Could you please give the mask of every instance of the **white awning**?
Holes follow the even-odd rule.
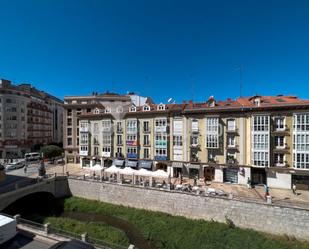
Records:
[[[119,170],[120,174],[127,175],[132,175],[136,173],[138,171],[136,170],[135,170],[129,167],[124,167],[126,168],[122,169]]]
[[[157,170],[153,172],[152,173],[152,177],[163,178],[168,178],[169,176],[169,174],[163,170]]]
[[[142,168],[138,170],[137,170],[135,174],[135,175],[142,176],[152,176],[152,171],[149,171],[143,168]]]
[[[110,173],[118,173],[120,169],[118,168],[114,165],[112,165],[112,166],[106,169],[105,172]]]
[[[92,167],[90,167],[90,170],[95,171],[99,171],[103,169],[104,168],[100,166],[102,165],[97,164]]]

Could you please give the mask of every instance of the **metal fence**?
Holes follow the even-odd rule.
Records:
[[[40,223],[35,222],[25,219],[19,217],[17,220],[18,224],[22,225],[23,227],[27,227],[31,229],[36,231],[45,232],[47,237],[49,235],[54,235],[65,238],[70,240],[73,239],[82,241],[82,234],[78,234],[73,232],[57,228],[57,227],[50,225],[47,226]],[[120,245],[114,244],[95,238],[89,236],[85,236],[85,242],[86,242],[93,245],[97,248],[102,249],[127,249],[128,247]]]

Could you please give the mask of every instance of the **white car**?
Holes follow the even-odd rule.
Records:
[[[16,162],[5,165],[5,168],[7,171],[16,169],[23,168],[25,165],[25,161],[18,161],[20,162]]]

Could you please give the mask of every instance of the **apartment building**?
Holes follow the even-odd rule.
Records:
[[[13,158],[20,158],[27,152],[29,152],[39,146],[53,142],[56,143],[62,143],[63,131],[63,102],[59,99],[49,94],[39,90],[29,84],[13,85],[10,81],[1,79],[0,82],[0,158],[8,159]]]
[[[286,188],[291,188],[292,182],[297,182],[300,187],[308,188],[309,184],[309,101],[300,99],[294,96],[260,96],[244,97],[234,100],[216,101],[213,96],[202,103],[184,102],[180,104],[155,104],[151,101],[144,101],[139,103],[128,95],[112,95],[105,94],[83,97],[67,97],[65,101],[78,101],[74,104],[66,102],[65,127],[66,154],[68,162],[77,162],[84,166],[90,166],[97,162],[103,165],[112,159],[117,166],[141,167],[149,169],[163,169],[169,172],[172,177],[205,178],[212,181],[245,184],[249,178],[255,184],[267,184],[271,187]]]

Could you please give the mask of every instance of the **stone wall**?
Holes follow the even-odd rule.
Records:
[[[285,234],[299,238],[308,240],[309,236],[309,210],[277,206],[252,202],[246,202],[221,198],[208,197],[168,191],[147,189],[129,186],[106,183],[84,181],[73,179],[69,179],[69,187],[72,194],[74,196],[115,204],[168,213],[174,215],[179,215],[195,219],[216,220],[214,221],[225,222],[225,216],[232,220],[237,227],[248,228],[269,233],[283,235]]]

